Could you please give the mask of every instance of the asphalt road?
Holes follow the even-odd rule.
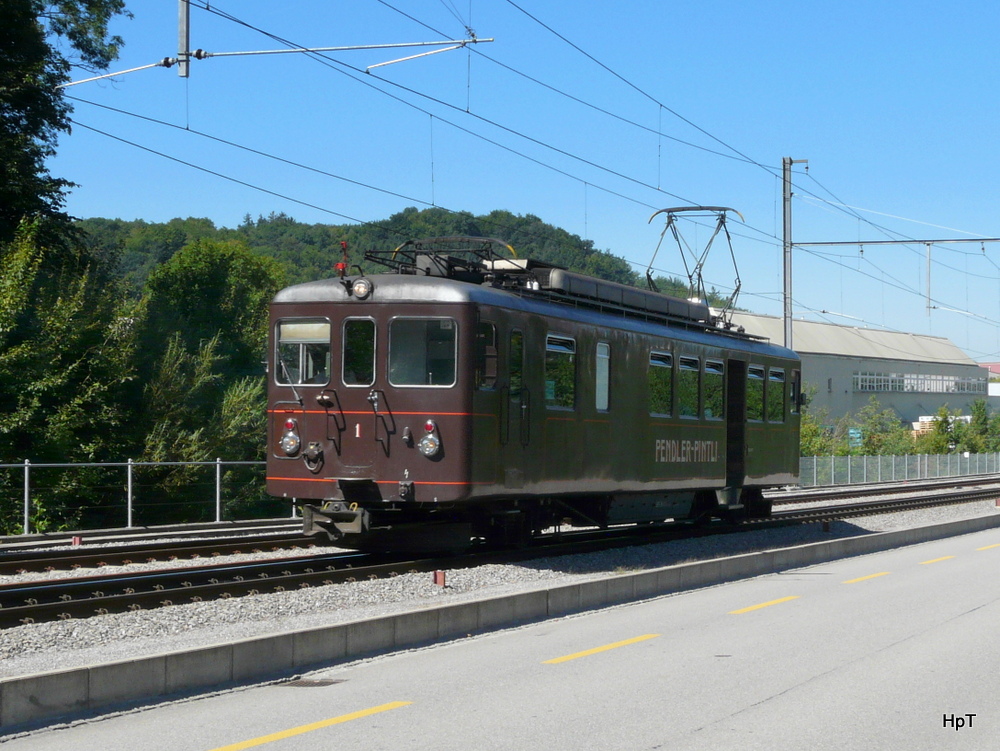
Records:
[[[768,749],[996,749],[1000,734],[1000,531],[992,530],[542,623],[310,673],[310,684],[255,687],[124,714],[7,740],[5,751],[63,751],[68,748],[190,751],[289,750],[460,749]]]

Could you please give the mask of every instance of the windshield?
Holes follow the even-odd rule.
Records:
[[[454,385],[456,378],[457,323],[453,318],[395,318],[389,324],[389,383],[395,386],[447,387]]]
[[[312,319],[280,320],[277,329],[277,366],[274,379],[280,384],[301,385],[310,384],[321,385],[329,382],[330,358],[330,321]]]

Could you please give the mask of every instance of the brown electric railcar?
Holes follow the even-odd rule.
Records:
[[[392,254],[368,254],[396,269],[396,273],[329,279],[292,286],[278,293],[271,305],[267,489],[271,493],[302,505],[305,530],[343,546],[370,549],[460,548],[477,539],[513,545],[554,524],[592,526],[694,519],[710,516],[766,516],[771,512],[762,490],[798,481],[800,362],[795,352],[721,326],[708,306],[596,279],[532,261],[502,258],[493,251],[495,241],[450,238],[405,245]],[[459,239],[466,253],[434,249],[454,246]]]

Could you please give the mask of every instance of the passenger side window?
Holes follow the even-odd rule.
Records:
[[[704,368],[704,414],[706,419],[723,419],[724,415],[724,363],[717,361],[706,361]]]
[[[681,417],[699,417],[700,386],[699,382],[700,370],[698,358],[680,357],[679,361],[678,388],[678,412]]]
[[[515,330],[510,335],[508,361],[509,386],[510,398],[515,399],[520,398],[523,380],[523,355],[524,349],[522,332]]]
[[[790,411],[796,414],[800,412],[802,399],[801,394],[801,370],[792,370],[791,399]]]
[[[552,408],[566,408],[571,409],[575,407],[575,340],[565,337],[549,335],[546,341],[545,370],[545,398],[546,406]]]
[[[597,343],[596,358],[596,387],[595,406],[598,411],[607,411],[609,407],[610,377],[610,361],[611,357],[610,344],[603,342]]]
[[[769,373],[767,391],[767,418],[768,422],[772,422],[779,423],[784,421],[785,399],[785,374],[783,370],[777,369],[769,369]]]
[[[669,353],[652,351],[650,355],[647,376],[649,395],[649,413],[659,415],[672,415],[673,393],[673,378],[672,355]]]
[[[493,390],[496,384],[497,376],[497,362],[496,327],[492,322],[482,321],[478,324],[476,339],[476,369],[475,374],[477,388],[481,390]]]
[[[764,395],[765,371],[763,367],[755,366],[750,366],[748,370],[747,393],[747,420],[763,421],[764,417]]]

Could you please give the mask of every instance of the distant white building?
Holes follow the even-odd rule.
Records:
[[[926,416],[936,415],[941,406],[968,416],[974,401],[988,398],[989,372],[946,338],[807,321],[793,320],[793,347],[802,359],[803,391],[811,396],[810,409],[814,412],[825,408],[832,422],[849,413],[857,413],[874,395],[883,407],[893,409],[904,422],[913,423]],[[778,317],[734,312],[733,321],[750,333],[766,337],[777,344],[784,340],[783,320]]]

